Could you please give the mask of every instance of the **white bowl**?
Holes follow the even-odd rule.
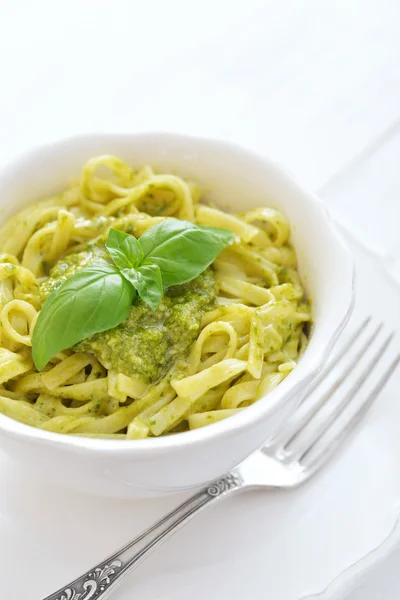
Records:
[[[192,178],[221,205],[237,211],[264,205],[281,209],[290,221],[293,241],[297,251],[302,279],[313,301],[314,326],[309,346],[293,372],[271,393],[235,416],[207,427],[171,436],[143,440],[121,441],[105,440],[55,434],[25,425],[0,414],[0,441],[2,449],[26,466],[72,487],[101,495],[124,497],[161,495],[200,485],[226,472],[263,445],[298,403],[307,385],[325,363],[335,342],[350,314],[353,301],[353,263],[321,202],[296,184],[288,174],[273,162],[234,145],[215,140],[196,138],[164,133],[118,135],[100,134],[71,138],[32,151],[0,172],[0,197],[2,222],[28,204],[60,191],[78,174],[89,157],[111,152],[135,167],[148,163],[159,169]]]

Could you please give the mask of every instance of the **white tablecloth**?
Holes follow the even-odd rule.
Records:
[[[400,66],[400,0],[237,0],[168,1],[102,0],[1,0],[0,5],[0,165],[31,145],[80,132],[103,130],[124,131],[158,129],[220,137],[236,141],[281,161],[309,188],[320,193],[340,220],[383,253],[390,255],[394,271],[400,273],[400,237],[398,233],[400,212]],[[398,599],[400,589],[399,550],[371,575],[371,579],[350,600]]]

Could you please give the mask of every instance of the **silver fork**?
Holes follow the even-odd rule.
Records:
[[[382,357],[388,353],[394,333],[382,337],[383,324],[373,325],[370,316],[356,329],[339,352],[307,391],[307,400],[303,402],[282,435],[270,444],[248,458],[235,469],[203,488],[132,541],[90,570],[43,600],[105,600],[126,576],[158,546],[201,510],[218,499],[234,492],[257,487],[273,487],[290,488],[295,487],[307,480],[326,463],[335,450],[349,435],[371,406],[400,362],[400,353],[396,350],[392,357],[382,363]],[[371,386],[371,376],[382,364],[386,365]]]

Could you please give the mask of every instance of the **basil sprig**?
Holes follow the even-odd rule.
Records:
[[[154,310],[158,309],[164,290],[168,287],[189,282],[202,273],[215,259],[222,250],[233,243],[234,235],[231,231],[218,228],[197,225],[183,220],[168,218],[147,230],[138,240],[134,236],[111,228],[107,239],[106,246],[114,265],[99,259],[91,265],[82,269],[57,288],[46,300],[39,314],[32,336],[32,354],[36,369],[41,370],[54,355],[92,335],[116,327],[128,317],[131,305],[136,294]]]

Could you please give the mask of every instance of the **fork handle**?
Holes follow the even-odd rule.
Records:
[[[108,597],[126,575],[139,565],[160,544],[167,539],[192,517],[202,509],[221,497],[244,486],[244,482],[238,471],[232,471],[221,478],[209,484],[145,531],[121,549],[67,585],[42,600],[103,600]]]

